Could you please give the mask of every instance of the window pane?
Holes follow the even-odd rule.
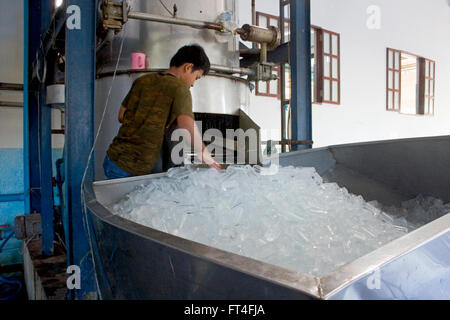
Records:
[[[434,72],[435,64],[436,63],[432,62],[430,64],[430,77],[434,78]]]
[[[431,99],[427,98],[425,100],[425,108],[424,113],[426,114],[430,114],[430,100]]]
[[[290,5],[285,5],[284,8],[284,18],[286,19],[290,17]]]
[[[336,58],[332,58],[332,77],[336,79],[338,78],[338,59]]]
[[[259,16],[259,26],[264,27],[262,28],[267,28],[267,18],[263,16]]]
[[[328,80],[324,80],[324,100],[329,101],[330,101],[330,81]]]
[[[334,55],[338,55],[338,36],[336,35],[332,35],[332,54]]]
[[[314,29],[311,29],[311,53],[312,57],[315,57],[316,47],[316,33]]]
[[[261,93],[267,93],[267,87],[266,82],[262,81],[259,81],[258,84],[258,92]]]
[[[401,58],[401,103],[401,112],[409,114],[417,114],[417,57],[412,55],[402,53]]]
[[[323,73],[325,77],[330,77],[330,57],[328,56],[324,56],[324,68]]]
[[[393,93],[392,91],[388,91],[388,101],[387,105],[388,109],[392,109],[393,107]]]
[[[324,53],[330,53],[330,34],[326,32],[324,32],[323,35],[324,49]]]
[[[430,65],[429,61],[425,61],[425,76],[427,77],[431,76],[429,74],[429,63]]]
[[[426,79],[425,82],[425,96],[430,95],[429,86],[430,80]]]
[[[395,54],[395,69],[399,70],[400,68],[400,54],[401,53],[397,52]]]
[[[393,73],[394,73],[393,71],[389,71],[388,74],[388,87],[389,89],[393,89]]]
[[[285,43],[286,42],[288,42],[290,38],[289,39],[290,35],[290,24],[289,22],[285,22],[284,25],[285,30],[284,28]]]
[[[273,26],[278,27],[278,20],[276,19],[271,18],[270,21],[270,26]]]
[[[290,89],[291,87],[291,83],[290,68],[288,64],[285,64],[285,99],[288,99],[288,101],[291,97]]]
[[[399,88],[400,78],[400,74],[398,72],[394,72],[394,87],[397,91]]]
[[[394,109],[398,110],[399,108],[399,92],[394,92]]]
[[[279,80],[273,80],[269,82],[269,93],[272,94],[277,95],[278,93],[278,86]],[[278,75],[278,72],[275,70],[273,70],[272,73],[273,74],[277,76],[279,79]]]
[[[430,81],[430,95],[433,96],[434,96],[434,81]]]
[[[336,81],[332,81],[332,101],[334,102],[338,102],[338,82]]]
[[[393,61],[393,52],[394,51],[390,50],[388,52],[388,68],[394,68]]]

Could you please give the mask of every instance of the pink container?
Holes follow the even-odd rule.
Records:
[[[146,67],[146,55],[143,53],[134,52],[132,53],[131,54],[131,69],[145,69]]]

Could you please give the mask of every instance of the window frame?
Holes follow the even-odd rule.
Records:
[[[402,51],[397,49],[387,48],[386,55],[386,111],[401,112],[401,57]],[[392,84],[394,89],[389,89],[389,71],[393,72],[393,80]],[[391,51],[393,54],[393,68],[389,68],[389,54]],[[398,73],[399,81],[399,85],[398,89],[395,89],[395,74]],[[399,93],[398,98],[398,109],[395,108],[395,93],[397,92]],[[395,68],[396,64],[395,62],[396,58],[396,53],[400,54],[399,55],[399,64],[398,69]],[[392,91],[392,108],[389,108],[389,92]]]
[[[386,55],[386,111],[393,112],[397,112],[402,114],[420,116],[434,116],[435,106],[435,93],[436,89],[435,85],[436,81],[436,63],[435,61],[404,50],[394,49],[387,46]],[[419,92],[416,91],[416,97],[419,101],[416,100],[416,114],[401,113],[402,81],[401,73],[402,65],[402,54],[405,54],[416,57],[417,61],[417,66],[418,80],[416,84],[416,87]],[[399,80],[399,87],[397,91],[395,88],[395,77],[393,77],[393,89],[389,89],[389,74],[390,70],[394,73],[398,72]],[[395,101],[393,100],[392,108],[389,108],[389,92],[393,91],[393,99],[395,99],[395,92],[399,91],[398,109],[395,109]],[[393,68],[389,68],[389,54],[392,50],[393,54]],[[395,54],[399,53],[399,65],[397,70],[395,67]],[[425,74],[426,70],[425,64],[429,62],[428,74]],[[432,96],[430,93],[430,83],[433,83],[433,89]],[[428,81],[428,95],[425,89],[425,82]],[[431,64],[433,67],[433,77],[431,77]],[[432,101],[432,112],[430,112],[430,104]]]
[[[261,81],[256,81],[255,88],[255,95],[258,96],[272,97],[276,98],[280,100],[281,98],[281,82],[279,79],[281,68],[280,64],[278,66],[273,68],[272,70],[277,74],[277,93],[275,94],[270,93],[270,81],[266,81],[266,92],[260,92],[259,89],[259,82]],[[260,17],[265,17],[267,20],[267,26],[271,25],[270,24],[270,20],[273,19],[277,21],[277,27],[280,28],[280,17],[274,15],[268,14],[262,12],[256,11],[256,26],[260,26]],[[256,44],[256,48],[260,48],[260,44]]]
[[[316,92],[318,99],[316,104],[321,104],[325,103],[328,104],[341,105],[341,80],[340,73],[341,65],[340,58],[341,54],[340,47],[340,33],[335,32],[315,26],[310,26],[316,30],[316,52],[318,50],[316,66],[318,66],[316,80],[319,79],[321,83],[316,83],[316,87],[319,92]],[[325,80],[328,80],[330,84],[329,100],[325,100],[324,94]],[[330,57],[329,77],[324,75],[325,61],[326,57]],[[329,33],[329,53],[325,53],[324,33]],[[337,36],[337,55],[333,55],[332,37],[333,35]],[[332,64],[333,58],[337,59],[337,78],[333,78],[333,71]],[[333,101],[333,82],[337,82],[337,101]]]

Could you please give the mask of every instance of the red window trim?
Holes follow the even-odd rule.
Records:
[[[415,57],[418,59],[422,59],[426,62],[429,62],[433,64],[433,77],[429,77],[431,69],[429,67],[429,75],[424,75],[424,81],[433,81],[433,95],[428,96],[426,92],[424,92],[424,103],[428,103],[428,112],[421,113],[413,114],[412,115],[420,116],[429,115],[433,116],[435,108],[435,93],[436,89],[435,85],[436,73],[436,65],[435,61],[427,58],[422,57],[404,50],[393,49],[388,47],[386,53],[386,110],[392,112],[400,112],[401,110],[401,54],[407,54]],[[399,89],[391,89],[389,87],[389,70],[395,73],[398,72],[399,76]],[[395,104],[392,104],[393,108],[388,108],[389,91],[395,92],[399,92],[398,110],[394,108]],[[394,53],[393,58],[394,59],[393,64],[394,68],[389,68],[389,52],[391,51]],[[395,53],[400,53],[399,62],[399,69],[395,69]],[[433,100],[433,107],[432,112],[429,112],[429,99]],[[424,87],[426,83],[420,83],[421,79],[419,79],[419,83],[418,85],[419,89]],[[395,88],[395,77],[393,83],[394,88]],[[395,95],[393,93],[393,99],[395,99]],[[429,92],[430,87],[429,85],[428,90]]]

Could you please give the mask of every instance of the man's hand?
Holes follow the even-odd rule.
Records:
[[[221,166],[214,160],[209,152],[205,147],[202,153],[202,157],[200,160],[204,163],[208,165],[212,168],[214,168],[219,171],[221,171]]]

